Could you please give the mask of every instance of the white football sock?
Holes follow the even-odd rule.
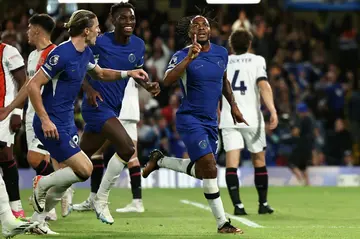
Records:
[[[47,213],[46,212],[38,213],[35,211],[32,216],[30,220],[33,222],[37,222],[42,223],[44,222],[47,215]]]
[[[93,200],[95,198],[96,194],[97,193],[91,192],[90,193],[88,199],[91,200]]]
[[[12,210],[18,212],[22,210],[23,210],[23,209],[22,205],[21,200],[15,200],[17,201],[12,201],[9,203]]]
[[[51,187],[47,192],[45,206],[45,212],[47,213],[54,209],[57,204],[61,199],[65,193],[68,188],[67,186],[53,186],[55,187]]]
[[[9,203],[8,195],[7,193],[5,184],[3,180],[2,176],[0,176],[0,220],[2,224],[2,225],[7,222],[10,221],[15,220],[15,218],[13,214],[12,213]]]
[[[189,159],[184,159],[180,158],[170,157],[165,156],[157,162],[158,166],[162,168],[167,168],[175,171],[180,172],[187,174],[187,170],[188,166],[191,162],[191,160]],[[196,177],[195,174],[195,164],[194,164],[191,169],[191,176]]]
[[[116,152],[112,157],[109,162],[106,170],[101,182],[100,186],[96,195],[97,199],[107,202],[108,200],[109,192],[112,187],[115,183],[116,181],[119,177],[126,164],[119,156],[118,156]]]
[[[70,167],[65,167],[67,168],[60,169],[46,176],[42,176],[41,180],[39,182],[39,187],[44,190],[46,191],[53,186],[66,187],[66,189],[72,185],[74,183],[82,181],[74,172]]]
[[[227,221],[226,216],[225,218],[225,213],[222,201],[220,197],[220,195],[217,195],[219,196],[213,199],[207,199],[209,205],[216,220],[218,228],[221,228]],[[217,182],[217,178],[213,179],[203,179],[203,186],[205,197],[210,195],[218,194],[219,190]]]

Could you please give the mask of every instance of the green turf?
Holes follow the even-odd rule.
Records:
[[[62,234],[58,236],[41,236],[41,238],[107,238],[142,238],[146,239],[191,238],[207,239],[216,238],[231,238],[235,237],[265,239],[316,238],[360,238],[359,192],[359,188],[328,188],[280,187],[270,189],[269,198],[270,205],[277,211],[272,215],[257,215],[257,197],[255,188],[241,188],[241,196],[249,215],[245,217],[265,228],[254,228],[246,226],[232,219],[233,224],[243,229],[246,233],[242,235],[220,235],[216,233],[216,227],[214,219],[211,213],[205,210],[189,205],[182,204],[179,200],[184,199],[200,203],[207,204],[201,189],[143,189],[144,204],[146,208],[145,214],[121,214],[114,212],[117,207],[121,207],[127,204],[131,198],[131,190],[115,189],[111,191],[110,206],[115,222],[112,226],[104,224],[97,220],[94,212],[88,212],[82,213],[74,212],[65,219],[60,217],[60,211],[58,207],[58,221],[51,223],[51,229]],[[226,211],[230,213],[233,211],[226,189],[222,189],[221,193]],[[76,190],[74,202],[80,202],[88,196],[88,190]],[[22,195],[23,201],[27,214],[30,215],[31,209],[26,200],[30,194],[30,190],[23,190]],[[16,238],[35,238],[35,236],[24,235]]]

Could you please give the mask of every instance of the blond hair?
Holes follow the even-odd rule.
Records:
[[[94,22],[93,20],[97,17],[94,13],[88,10],[80,9],[82,10],[75,11],[71,16],[68,22],[64,25],[68,30],[71,37],[77,36],[81,34],[85,28],[89,28],[93,26]]]

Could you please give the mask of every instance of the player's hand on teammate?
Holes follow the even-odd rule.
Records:
[[[234,124],[239,123],[244,123],[249,126],[249,125],[243,117],[242,113],[241,113],[236,104],[234,104],[231,108],[231,114],[233,118]]]
[[[197,37],[195,33],[192,38],[192,45],[191,45],[189,50],[188,53],[188,57],[190,57],[190,59],[193,59],[197,57],[201,51],[202,47],[197,41]]]
[[[7,107],[2,107],[4,108],[0,108],[0,121],[2,121],[8,117],[8,116],[11,112],[9,108]]]
[[[149,80],[148,74],[142,69],[134,69],[136,70],[132,70],[128,71],[128,76],[133,78],[142,80],[146,82]]]
[[[42,121],[42,129],[44,133],[45,138],[59,139],[59,136],[56,125],[49,119]]]
[[[103,101],[103,99],[100,93],[92,88],[93,87],[89,87],[86,92],[86,96],[87,98],[88,104],[92,105],[90,106],[98,107],[97,99],[100,99],[98,100]]]
[[[270,121],[269,128],[272,130],[276,128],[278,124],[278,117],[276,112],[272,112],[274,113],[271,113],[270,117]]]
[[[21,117],[20,115],[14,114],[12,116],[11,114],[10,121],[10,128],[11,132],[17,133],[20,130],[22,122]]]
[[[150,82],[146,83],[146,89],[150,94],[151,92],[152,96],[157,96],[161,91],[160,87],[158,82]]]

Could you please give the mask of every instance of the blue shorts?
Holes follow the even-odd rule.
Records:
[[[209,124],[208,122],[200,120],[190,115],[186,115],[178,114],[176,118],[176,124],[177,130],[180,135],[182,140],[186,147],[191,160],[191,161],[195,161],[199,159],[203,156],[212,153],[216,157],[217,152],[218,136],[218,128],[216,123]]]
[[[64,130],[58,128],[59,140],[53,139],[45,138],[41,126],[34,125],[34,129],[36,136],[41,142],[49,153],[52,158],[56,159],[56,161],[60,163],[68,159],[77,153],[81,151],[79,144],[79,138],[76,126],[74,126],[68,129]]]
[[[94,107],[87,104],[87,102],[83,102],[82,107],[82,116],[86,124],[85,125],[84,132],[100,133],[103,127],[103,126],[107,120],[114,117],[116,118],[119,116],[119,112],[118,112],[110,107],[104,103],[100,101],[98,101],[98,107]]]

